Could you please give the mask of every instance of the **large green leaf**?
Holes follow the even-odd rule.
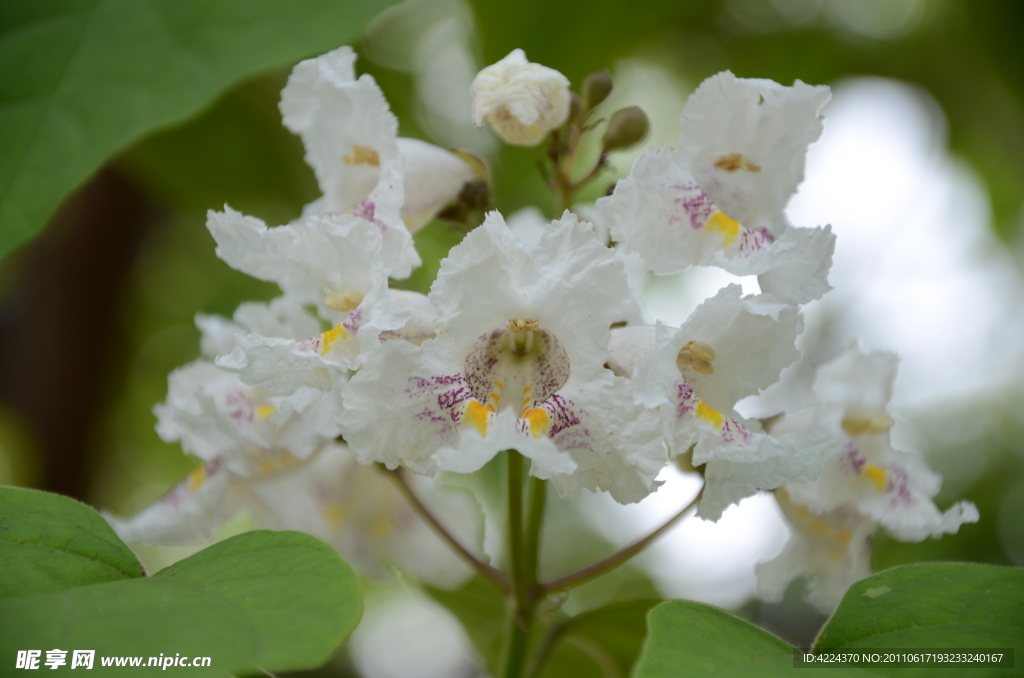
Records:
[[[1014,648],[1019,656],[1024,647],[1024,569],[961,563],[930,563],[895,568],[860,581],[849,590],[815,644],[814,652],[872,648],[913,650],[922,649]],[[654,609],[649,618],[650,633],[635,678],[657,678],[680,675],[725,677],[755,675],[768,678],[793,676],[794,648],[763,630],[719,609],[697,603],[676,600]],[[861,663],[857,667],[829,665],[826,675],[836,678],[873,675],[932,676],[936,668]],[[1005,675],[1005,668],[971,666],[971,676]]]
[[[252,74],[336,47],[355,36],[390,0],[337,1],[330,0],[5,0],[0,6],[0,179],[0,257],[33,235],[45,224],[63,199],[120,149],[154,130],[171,125],[196,113],[230,85]]]
[[[95,667],[102,673],[102,657],[154,657],[163,656],[211,657],[211,667],[191,669],[190,675],[224,675],[257,669],[284,670],[307,668],[322,664],[359,620],[361,603],[358,581],[352,571],[329,546],[310,536],[293,532],[252,531],[214,545],[147,578],[137,560],[95,511],[71,499],[32,490],[1,488],[0,501],[0,666],[13,666],[18,649],[96,650]],[[164,667],[110,668],[122,676],[150,676]]]
[[[851,648],[930,648],[950,650],[972,648],[1015,648],[1018,662],[1024,657],[1024,569],[965,563],[930,563],[893,568],[856,583],[845,595],[841,604],[816,641],[816,649],[825,651]],[[900,676],[931,675],[935,668],[900,667]],[[971,668],[971,676],[1005,675],[1005,668]],[[885,667],[870,667],[875,672],[886,673]]]
[[[760,678],[794,678],[793,647],[771,634],[718,608],[690,601],[673,601],[654,608],[649,617],[649,636],[636,672],[636,678],[666,678],[684,675],[693,678],[744,678],[751,675]],[[859,669],[830,667],[827,675],[836,678],[849,678],[872,675]],[[813,673],[800,673],[809,676]]]
[[[72,587],[131,579],[143,576],[143,570],[133,553],[123,544],[103,518],[87,506],[67,497],[49,493],[17,488],[0,488],[0,573],[0,599],[16,596],[57,593]]]
[[[542,678],[556,678],[560,676],[597,676],[607,678],[628,678],[641,651],[646,635],[647,616],[650,609],[661,602],[652,598],[615,603],[578,615],[555,626],[551,632],[551,650],[545,660]]]

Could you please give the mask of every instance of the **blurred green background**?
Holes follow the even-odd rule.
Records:
[[[167,99],[186,99],[191,86],[211,90],[171,120],[150,111],[113,145],[111,156],[61,203],[45,230],[0,260],[0,482],[58,491],[118,513],[132,513],[156,499],[194,465],[177,447],[159,441],[150,408],[165,397],[167,372],[199,356],[195,313],[230,314],[240,301],[273,297],[275,288],[234,271],[217,259],[204,224],[206,210],[229,205],[273,224],[286,223],[318,194],[314,177],[303,161],[301,143],[281,126],[276,100],[294,62],[346,43],[361,55],[357,67],[379,81],[406,136],[478,149],[490,161],[498,206],[506,214],[531,203],[549,212],[551,203],[535,170],[537,150],[501,147],[490,133],[470,125],[468,83],[477,70],[519,46],[531,60],[563,71],[576,86],[588,72],[606,68],[624,79],[618,105],[639,103],[652,113],[654,145],[672,145],[678,132],[678,107],[700,80],[727,68],[741,76],[829,85],[860,75],[889,78],[922,88],[941,108],[941,146],[979,176],[992,212],[988,227],[1004,252],[1018,262],[1024,224],[1024,56],[1018,34],[1024,23],[1024,4],[1010,0],[723,0],[670,2],[658,0],[523,0],[513,3],[418,0],[395,6],[358,31],[385,3],[365,4],[363,15],[342,23],[345,3],[265,1],[235,17],[211,16],[247,37],[248,61],[212,84],[198,68],[188,78],[159,81]],[[908,414],[906,426],[933,466],[948,477],[939,505],[964,497],[979,505],[982,521],[940,541],[904,545],[878,536],[875,568],[922,560],[959,560],[1024,565],[1024,390],[1003,388],[942,401]],[[26,104],[68,89],[75,54],[50,48],[55,23],[91,11],[92,33],[124,34],[114,2],[47,2],[8,2],[0,12],[0,127],[25,115]],[[744,612],[796,640],[806,637],[821,620],[800,605],[795,591],[783,606],[747,605]],[[401,286],[427,291],[439,260],[461,233],[437,222],[416,235],[426,265]],[[3,140],[0,202],[16,200],[11,177],[22,171],[24,139],[7,133]],[[102,112],[125,102],[97,97],[85,110],[68,112],[98,126],[127,124]],[[13,221],[0,222],[0,239],[14,247],[24,240]],[[222,37],[198,36],[195,53],[209,55]],[[120,44],[119,61],[146,47]],[[73,164],[76,146],[68,143],[62,163]],[[280,15],[297,13],[292,25],[274,25]],[[985,352],[986,336],[963,350]],[[619,591],[653,591],[647,582]],[[604,544],[595,532],[579,543]],[[627,159],[616,162],[620,175],[630,168]]]

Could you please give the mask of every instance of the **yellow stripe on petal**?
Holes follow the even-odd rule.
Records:
[[[273,415],[276,410],[274,406],[269,404],[265,404],[260,406],[256,410],[256,414],[259,419],[266,419]]]
[[[387,515],[380,513],[375,519],[371,527],[371,535],[375,538],[382,538],[392,533],[394,528]]]
[[[342,526],[347,520],[347,515],[342,509],[334,505],[325,505],[322,509],[322,514],[324,518],[331,527],[337,528]]]
[[[724,416],[719,412],[709,407],[701,400],[696,406],[695,413],[697,417],[711,424],[717,428],[721,428],[724,422]]]
[[[336,341],[348,338],[348,331],[340,324],[321,335],[322,337],[321,353],[325,355],[330,351],[331,347]]]
[[[470,400],[467,405],[463,418],[463,422],[467,423],[476,428],[478,432],[482,437],[486,437],[488,428],[490,414],[492,410],[486,407],[476,400]]]
[[[809,532],[810,532],[816,536],[824,538],[829,538],[832,530],[830,525],[826,521],[819,518],[816,518],[809,521],[806,526]]]
[[[863,471],[863,476],[869,479],[874,485],[877,491],[881,492],[885,490],[887,483],[887,473],[885,469],[873,464],[866,464]]]
[[[204,466],[200,465],[191,472],[188,477],[188,487],[190,492],[196,492],[205,482],[208,476],[207,475]]]
[[[740,235],[740,224],[727,216],[719,210],[713,213],[704,226],[705,229],[719,233],[723,240],[723,247],[728,247]]]
[[[550,418],[548,412],[542,408],[534,408],[524,412],[523,417],[528,423],[531,435],[536,439],[547,434],[550,428]]]

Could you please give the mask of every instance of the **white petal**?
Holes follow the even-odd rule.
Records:
[[[836,358],[819,369],[814,385],[815,396],[825,409],[837,420],[850,411],[862,412],[868,414],[885,414],[891,398],[898,367],[898,356],[887,352],[862,353],[855,345]]]
[[[469,570],[406,501],[395,480],[378,467],[359,465],[343,443],[326,446],[307,462],[247,483],[248,507],[259,525],[267,528],[296,530],[311,534],[333,546],[363,577],[381,578],[390,574],[387,566],[393,564],[414,574],[418,580],[434,585],[455,586],[469,576]],[[480,527],[478,512],[456,497],[439,494],[433,484],[418,478],[409,478],[418,496],[462,543],[472,547],[477,540]]]
[[[692,94],[683,110],[682,131],[677,149],[680,164],[691,167],[698,182],[714,203],[730,217],[749,227],[767,227],[777,234],[781,233],[780,218],[785,205],[803,179],[806,148],[822,134],[822,120],[818,112],[831,97],[829,87],[807,85],[797,80],[790,88],[764,79],[740,79],[726,71],[709,78]],[[735,168],[735,164],[723,163],[722,158],[742,154],[744,162],[758,169]]]
[[[302,303],[320,303],[328,291],[340,293],[352,290],[365,294],[379,275],[374,269],[380,260],[381,237],[379,229],[365,220],[350,216],[322,217],[308,217],[294,224],[268,229],[263,222],[225,207],[225,212],[209,211],[207,225],[218,244],[216,254],[231,266],[259,279],[277,283],[285,293]]]
[[[619,503],[625,504],[639,502],[657,488],[656,478],[667,463],[667,456],[656,412],[633,404],[629,381],[604,371],[593,380],[575,390],[568,390],[552,399],[545,407],[552,411],[552,429],[548,435],[558,448],[571,454],[577,468],[569,474],[550,474],[554,486],[562,497],[578,497],[583,490],[606,491]],[[533,475],[541,476],[536,469],[543,465],[535,459]]]
[[[773,243],[769,253],[761,256],[769,260],[766,270],[758,271],[758,281],[762,292],[773,296],[783,303],[802,304],[821,297],[832,288],[827,279],[835,246],[835,237],[829,226],[814,228],[789,228]],[[752,270],[757,262],[749,261]],[[739,275],[745,274],[740,270],[732,270]],[[757,265],[760,270],[764,265]]]
[[[633,377],[640,359],[652,353],[656,349],[657,331],[655,326],[645,325],[639,325],[613,329],[610,334],[607,366],[617,375],[627,377]],[[654,402],[665,402],[659,397],[655,396]],[[667,389],[672,387],[666,384]]]
[[[165,546],[176,546],[196,544],[209,540],[225,520],[231,517],[237,507],[227,498],[230,475],[219,460],[215,459],[204,463],[159,500],[128,519],[122,519],[105,513],[104,516],[121,539],[127,542]]]
[[[397,138],[398,148],[403,161],[404,193],[401,215],[408,230],[414,232],[429,222],[446,206],[456,200],[465,184],[475,178],[469,165],[454,154],[437,146],[416,139],[406,138]]]
[[[707,460],[705,471],[705,490],[698,509],[698,516],[708,520],[717,520],[728,506],[754,494],[759,490],[769,490],[818,478],[828,459],[835,455],[842,443],[838,437],[820,429],[811,429],[777,438],[757,431],[752,422],[734,421],[734,426],[744,426],[750,436],[736,436],[735,442],[721,441],[706,435],[701,436],[692,460],[695,465]]]
[[[629,175],[617,183],[613,195],[597,200],[597,206],[608,219],[612,236],[626,251],[637,252],[655,273],[661,275],[675,273],[693,265],[717,264],[723,248],[732,247],[737,253],[749,251],[744,241],[758,242],[753,231],[748,235],[743,231],[735,237],[705,226],[717,209],[698,184],[688,169],[678,164],[671,151],[646,151],[637,159]]]
[[[390,275],[404,278],[420,261],[400,214],[404,197],[402,174],[403,164],[397,142],[397,120],[390,111],[382,92],[370,75],[354,79],[354,55],[349,48],[343,47],[322,56],[302,62],[295,67],[284,90],[280,106],[285,125],[303,139],[307,161],[314,169],[324,197],[304,212],[308,216],[329,213],[343,214],[350,213],[373,222],[383,233],[383,259]]]
[[[344,436],[360,463],[380,462],[393,469],[401,465],[423,475],[434,475],[438,469],[435,453],[448,448],[458,448],[460,436],[457,429],[465,402],[472,397],[458,366],[453,367],[437,360],[428,350],[403,342],[386,342],[368,358],[366,363],[348,384],[344,405],[339,421]]]
[[[652,352],[638,360],[636,375],[638,398],[650,407],[669,402],[675,395],[680,377],[711,409],[729,413],[740,399],[758,393],[777,381],[782,370],[800,357],[794,341],[802,328],[802,318],[794,307],[769,308],[776,316],[767,313],[757,298],[743,298],[739,285],[729,285],[699,306],[678,331],[658,325],[656,345]],[[698,342],[713,349],[715,356],[700,372],[693,366],[677,364],[680,351],[691,342]]]
[[[158,418],[157,432],[164,441],[180,441],[185,450],[207,460],[221,459],[236,473],[245,474],[265,456],[283,448],[300,457],[307,456],[324,443],[338,435],[334,420],[340,386],[327,393],[312,388],[299,388],[288,398],[259,387],[248,386],[237,378],[208,363],[196,362],[174,371],[169,377],[168,399],[153,409]]]
[[[803,574],[810,577],[808,596],[815,605],[827,613],[835,610],[849,586],[870,575],[871,535],[874,529],[873,523],[854,511],[840,510],[820,515],[811,513],[789,503],[784,494],[776,493],[776,497],[793,531],[781,554],[771,561],[759,563],[756,568],[757,588],[758,597],[773,602],[781,600],[790,581]]]
[[[267,304],[251,302],[241,304],[234,313],[232,321],[213,315],[197,314],[195,321],[201,332],[201,345],[203,355],[210,358],[229,353],[233,351],[240,336],[253,333],[267,337],[286,339],[301,339],[319,331],[319,322],[312,316],[296,301],[287,297],[278,297]]]
[[[920,541],[928,537],[938,537],[945,533],[956,533],[961,524],[975,522],[980,518],[975,506],[967,502],[960,502],[944,513],[939,511],[931,499],[939,490],[941,478],[916,455],[892,450],[885,435],[875,436],[878,448],[868,457],[854,445],[848,444],[842,455],[830,460],[820,477],[813,482],[789,487],[793,500],[819,513],[843,506],[851,506],[884,527],[896,538],[903,541]],[[864,435],[857,442],[865,444]]]
[[[597,241],[589,224],[568,213],[545,229],[536,246],[530,247],[517,240],[498,213],[492,212],[481,226],[470,233],[444,260],[430,294],[430,299],[440,314],[439,333],[446,333],[463,353],[484,333],[505,325],[510,319],[523,318],[539,321],[541,328],[553,334],[569,354],[574,379],[585,379],[602,367],[606,356],[609,326],[631,313],[631,297],[622,262],[616,260],[612,252]]]

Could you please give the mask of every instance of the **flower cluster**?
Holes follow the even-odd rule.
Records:
[[[705,478],[697,514],[716,521],[727,507],[761,490],[773,490],[797,531],[787,553],[763,568],[766,595],[776,594],[801,567],[843,586],[866,573],[865,544],[876,523],[907,540],[936,535],[978,518],[972,506],[962,504],[941,515],[931,502],[939,481],[918,458],[891,449],[885,409],[896,365],[890,356],[849,354],[821,372],[816,390],[822,408],[810,426],[771,429],[737,413],[737,402],[770,387],[799,356],[795,343],[803,324],[800,306],[825,294],[835,239],[828,226],[790,226],[783,209],[803,178],[806,149],[820,135],[828,88],[715,75],[699,86],[684,108],[677,147],[644,153],[608,197],[545,219],[530,211],[508,217],[493,211],[445,257],[428,295],[390,289],[389,280],[405,277],[419,261],[410,233],[456,202],[479,173],[459,156],[417,140],[397,138],[397,122],[372,77],[355,78],[352,50],[343,48],[296,66],[281,96],[284,124],[301,137],[323,194],[292,223],[274,228],[226,207],[207,216],[219,257],[236,269],[278,285],[283,295],[268,304],[243,304],[232,319],[198,317],[208,358],[171,374],[169,400],[156,408],[159,435],[203,459],[203,466],[159,502],[129,521],[112,522],[127,540],[169,542],[207,538],[226,517],[244,507],[263,525],[306,530],[331,542],[365,572],[374,573],[384,559],[432,580],[451,580],[458,569],[430,556],[439,546],[376,464],[433,478],[440,472],[473,473],[503,451],[529,458],[531,476],[550,482],[563,498],[602,490],[621,503],[637,502],[657,489],[659,473],[674,459],[683,460]],[[576,97],[560,72],[534,64],[518,49],[473,82],[473,118],[512,144],[533,145],[552,135],[552,166],[563,172],[562,157],[590,127],[587,117],[603,96]],[[649,319],[639,292],[647,272],[668,275],[693,266],[715,266],[737,275],[756,275],[761,292],[746,296],[733,284],[704,301],[679,328]],[[424,480],[416,489],[469,541],[477,528],[470,515]],[[560,174],[551,180],[566,199],[581,185]],[[637,130],[629,144],[647,133],[642,111],[626,109]],[[595,176],[616,144],[606,143]],[[822,564],[842,560],[844,575]]]

